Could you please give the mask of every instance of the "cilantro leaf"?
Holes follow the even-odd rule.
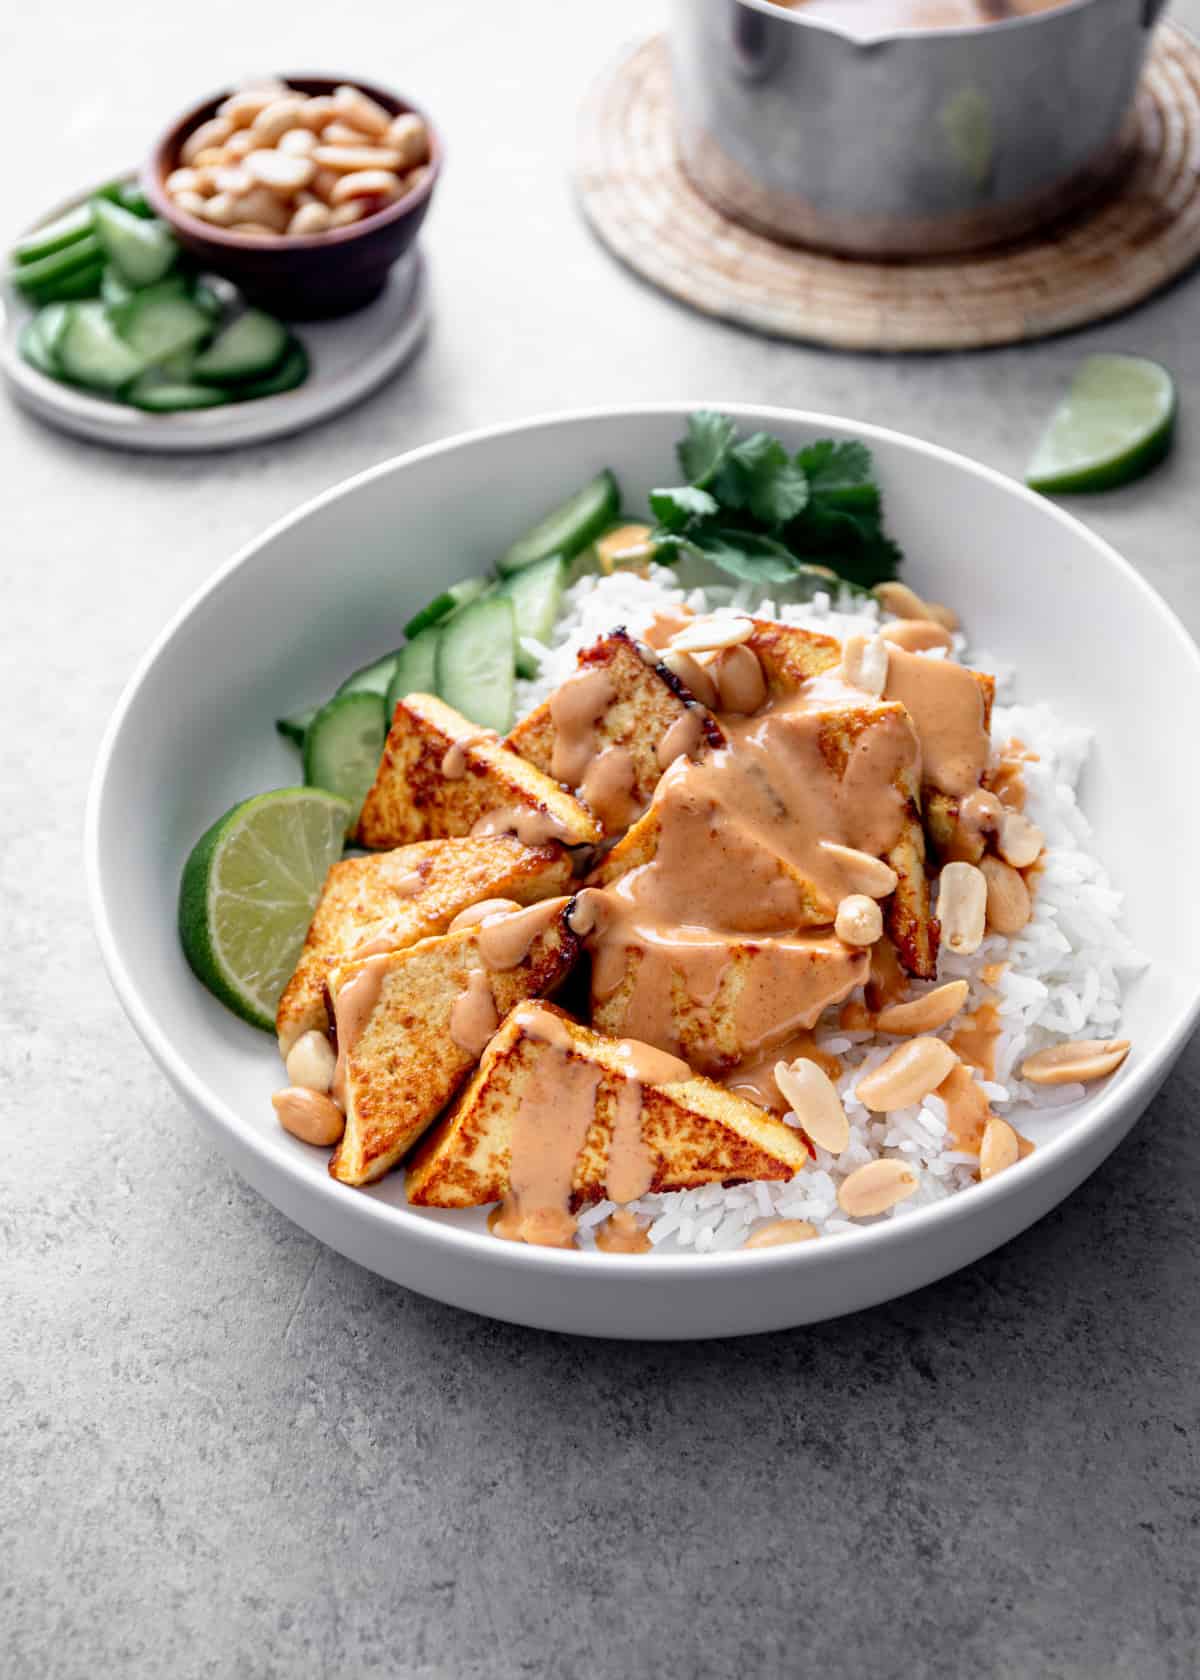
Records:
[[[709,411],[697,411],[688,418],[686,437],[677,445],[677,453],[683,473],[692,485],[702,488],[709,485],[725,461],[736,438],[736,429],[729,417]]]
[[[705,559],[728,575],[758,584],[790,582],[798,570],[796,560],[783,544],[766,535],[750,531],[707,525],[680,539],[681,545]]]
[[[804,471],[815,494],[842,488],[846,486],[872,482],[872,460],[869,450],[860,442],[837,443],[830,439],[823,439],[798,451],[794,461]]]
[[[658,525],[667,531],[680,530],[692,518],[705,518],[718,512],[718,503],[715,497],[703,489],[691,485],[675,488],[652,489],[649,498],[650,505]]]
[[[751,435],[734,446],[717,476],[713,488],[723,506],[737,510],[746,509],[760,522],[771,527],[782,525],[802,511],[808,500],[808,482],[804,471],[790,460],[782,443],[762,432]]]

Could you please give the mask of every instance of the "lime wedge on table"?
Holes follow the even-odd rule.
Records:
[[[1084,492],[1113,488],[1141,476],[1164,458],[1170,448],[1176,413],[1176,389],[1170,373],[1157,362],[1133,355],[1108,354],[1086,357],[1076,373],[1067,394],[1051,418],[1027,470],[1026,481],[1033,488],[1047,493]]]
[[[320,789],[300,788],[265,793],[240,803],[218,820],[196,843],[183,869],[179,907],[179,931],[185,954],[196,975],[227,1007],[252,1024],[272,1031],[278,999],[297,962],[327,871],[341,856],[350,809],[347,802]]]

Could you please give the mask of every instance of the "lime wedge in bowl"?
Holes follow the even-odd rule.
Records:
[[[196,843],[183,869],[179,906],[179,933],[188,963],[205,986],[244,1021],[271,1031],[280,994],[295,968],[327,871],[341,856],[351,808],[345,800],[317,788],[296,788],[269,792],[241,802],[214,823]]]
[[[1162,365],[1146,358],[1122,354],[1097,354],[1082,361],[1066,395],[1050,419],[1027,470],[1026,481],[1032,488],[1047,493],[1091,492],[1113,488],[1142,476],[1165,457],[1171,446],[1177,403],[1174,380]]]

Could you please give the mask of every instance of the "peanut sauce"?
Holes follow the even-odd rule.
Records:
[[[555,779],[573,788],[578,787],[587,772],[594,750],[594,733],[597,723],[616,697],[616,688],[609,674],[599,669],[581,669],[563,682],[550,697],[548,704],[554,729],[551,772]]]
[[[699,714],[694,707],[688,707],[668,728],[656,746],[656,759],[660,770],[666,770],[678,757],[685,756],[690,757],[699,749],[704,737],[703,725]]]
[[[596,1247],[603,1252],[631,1254],[649,1252],[652,1246],[646,1231],[639,1223],[635,1215],[624,1209],[617,1209],[597,1227],[595,1234]]]
[[[613,834],[627,828],[640,812],[634,796],[636,769],[632,753],[627,747],[613,744],[591,758],[577,790],[581,799],[593,813],[606,833]]]
[[[991,750],[986,726],[983,692],[971,671],[951,660],[926,658],[893,645],[889,647],[888,676],[883,698],[902,702],[913,720],[921,747],[923,780],[949,795],[964,797],[976,791],[990,762]]]
[[[1002,746],[997,761],[984,778],[985,784],[995,795],[1004,808],[1019,812],[1025,810],[1026,796],[1023,769],[1025,762],[1038,762],[1038,755],[1028,750],[1020,739],[1012,738]]]
[[[672,1050],[680,1049],[676,1020],[680,997],[703,1010],[715,1006],[736,945],[748,954],[745,978],[735,1005],[735,1029],[746,1061],[768,1045],[812,1027],[826,1006],[843,999],[868,977],[868,952],[844,946],[829,931],[813,934],[794,931],[813,919],[832,921],[836,906],[852,887],[844,849],[879,859],[897,842],[906,818],[907,790],[918,774],[919,748],[913,727],[901,707],[879,707],[871,724],[843,745],[841,712],[857,719],[863,709],[862,695],[826,677],[748,717],[724,716],[725,742],[697,762],[678,757],[661,778],[652,805],[658,828],[656,856],[606,888],[603,923],[594,940],[593,995],[602,1001],[623,988],[623,1022],[636,1025],[640,1037]],[[689,1060],[703,1068],[712,1062],[689,1041]]]
[[[781,1060],[791,1063],[801,1058],[812,1061],[834,1081],[841,1075],[842,1065],[838,1057],[819,1049],[811,1033],[802,1033],[770,1049],[766,1056],[741,1062],[722,1077],[721,1083],[732,1092],[764,1108],[781,1114],[787,1111],[789,1105],[777,1088],[774,1073],[775,1065]]]
[[[339,988],[334,1004],[337,1057],[331,1087],[331,1095],[340,1107],[345,1108],[345,1084],[349,1060],[365,1027],[378,1004],[389,965],[389,952],[366,957],[356,972]]]
[[[489,970],[502,970],[514,968],[524,961],[534,940],[560,918],[569,901],[565,896],[538,902],[522,909],[488,918],[478,924],[477,945],[481,961]]]
[[[478,967],[470,972],[466,989],[456,997],[452,1006],[450,1021],[450,1035],[455,1044],[472,1055],[479,1056],[499,1026],[499,1018],[487,970]]]
[[[562,821],[547,809],[535,806],[508,806],[486,812],[477,819],[470,831],[470,836],[474,838],[496,835],[513,835],[524,845],[535,848],[555,840],[561,841],[567,838],[567,830]]]
[[[483,743],[498,743],[499,737],[495,730],[481,729],[460,737],[451,743],[443,755],[440,766],[442,775],[449,780],[460,780],[464,778],[468,763],[467,753],[472,746]]]

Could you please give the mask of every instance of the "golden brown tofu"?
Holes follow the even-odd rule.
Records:
[[[622,1094],[634,1087],[640,1099],[639,1142],[651,1162],[649,1191],[674,1191],[714,1182],[727,1184],[756,1179],[789,1179],[808,1164],[809,1157],[800,1134],[754,1104],[697,1075],[664,1085],[638,1084],[616,1042],[552,1010],[563,1029],[564,1045],[547,1041],[538,1028],[537,1014],[527,1007],[514,1009],[490,1043],[474,1076],[450,1112],[417,1150],[405,1171],[408,1200],[415,1205],[464,1208],[498,1201],[508,1192],[515,1124],[532,1081],[547,1080],[578,1091],[580,1083],[561,1077],[570,1064],[584,1064],[595,1071],[595,1080],[581,1082],[593,1105],[583,1144],[575,1158],[570,1193],[572,1208],[605,1198],[614,1127]],[[564,1111],[564,1127],[574,1118]]]
[[[298,965],[279,1002],[276,1023],[281,1053],[284,1057],[303,1032],[328,1029],[324,989],[332,962],[346,959],[358,946],[384,936],[396,950],[443,931],[459,912],[485,899],[506,898],[523,905],[567,891],[572,871],[570,856],[559,846],[527,847],[511,836],[495,836],[422,842],[385,853],[342,860],[330,868]]]
[[[804,681],[832,670],[840,664],[842,653],[841,643],[833,637],[769,620],[754,619],[754,632],[746,644],[757,656],[762,666],[770,698],[777,699],[795,693]]]
[[[529,846],[557,840],[567,845],[596,844],[602,836],[594,817],[555,781],[435,697],[412,693],[397,705],[375,782],[366,797],[356,834],[361,844],[370,849],[387,849],[423,840],[466,836],[482,824],[491,832],[512,832]]]
[[[664,665],[647,665],[627,631],[619,628],[579,653],[577,675],[518,724],[504,744],[549,776],[576,790],[600,822],[606,836],[618,835],[648,804],[662,772],[657,752],[670,730],[693,712],[696,719],[695,740],[719,743],[720,732],[708,713],[695,703],[681,683]],[[576,694],[583,701],[580,708],[568,704]]]
[[[520,1001],[552,992],[565,978],[578,954],[578,942],[565,920],[571,900],[563,897],[536,907],[546,912],[521,959],[507,968],[489,968],[481,948],[482,930],[477,926],[420,941],[404,950],[358,959],[329,970],[328,987],[338,1015],[345,1133],[330,1162],[330,1174],[345,1183],[359,1186],[382,1177],[416,1141],[456,1093],[478,1059],[479,1049],[462,1041],[458,1011],[467,999],[476,1018],[483,1009],[497,1022]]]
[[[829,931],[752,940],[713,935],[651,951],[631,945],[624,953],[624,966],[616,987],[600,995],[593,984],[591,1018],[596,1028],[615,1037],[636,1036],[683,1058],[702,1073],[719,1077],[750,1056],[764,1055],[768,1047],[813,1026],[825,1006],[841,1002],[869,975],[869,950],[846,945]]]
[[[915,765],[899,772],[896,787],[905,804],[901,833],[884,859],[897,873],[898,887],[884,905],[885,921],[909,973],[931,979],[936,973],[937,925],[931,914],[929,887],[924,865],[924,842]],[[907,714],[897,702],[866,701],[857,707],[831,707],[820,715],[819,747],[824,763],[835,776],[844,778],[855,754],[871,731]],[[608,886],[633,869],[649,863],[657,856],[663,818],[655,805],[627,832],[593,873],[589,884]],[[797,907],[792,925],[798,929],[831,925],[838,907],[803,870],[794,858],[776,855],[777,873],[788,881]],[[756,837],[761,852],[768,849],[762,834]],[[781,847],[786,841],[786,828],[780,830]],[[726,815],[736,820],[736,810]]]

